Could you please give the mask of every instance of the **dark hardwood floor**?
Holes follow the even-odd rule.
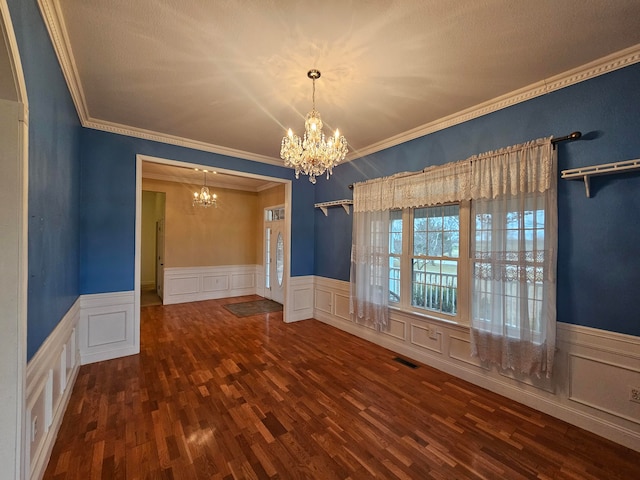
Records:
[[[142,307],[140,355],[82,366],[45,475],[45,479],[371,479],[640,479],[640,454],[580,429],[424,365],[413,370],[393,360],[394,353],[314,320],[284,325],[281,312],[237,319],[221,305],[260,298],[254,296],[167,306]]]

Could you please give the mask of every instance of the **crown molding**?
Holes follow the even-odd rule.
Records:
[[[283,161],[276,158],[217,145],[199,141],[138,128],[94,119],[89,119],[82,123],[84,127],[107,132],[159,142],[212,153],[237,158],[268,164],[281,167],[284,167]]]
[[[640,43],[563,73],[543,80],[461,111],[388,138],[352,152],[344,161],[348,162],[409,141],[471,120],[607,73],[640,62]],[[90,118],[88,109],[77,70],[61,12],[57,0],[37,0],[80,120],[83,127],[154,141],[287,168],[279,158],[262,155],[199,141]]]
[[[353,152],[345,161],[351,161],[409,141],[468,121],[543,95],[590,79],[633,64],[640,62],[640,44],[638,44],[563,73],[538,82],[495,98],[488,101],[407,131]]]
[[[84,127],[88,116],[88,110],[77,69],[73,60],[73,55],[71,45],[70,45],[65,24],[59,8],[58,0],[38,0],[39,7],[55,51],[74,104],[81,123]]]
[[[265,191],[269,189],[274,188],[280,185],[284,184],[280,182],[269,182],[257,187],[255,191],[260,192]]]

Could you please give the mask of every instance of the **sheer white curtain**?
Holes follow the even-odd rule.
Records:
[[[389,210],[380,210],[367,212],[354,212],[350,281],[351,290],[350,301],[350,312],[356,316],[356,321],[384,329],[388,327],[389,269]]]
[[[351,291],[350,300],[350,312],[355,315],[356,321],[382,329],[388,329],[389,265],[389,209],[383,206],[393,194],[393,176],[364,184],[355,184],[354,189],[354,200],[350,284]]]
[[[506,369],[529,375],[551,375],[555,348],[556,320],[557,199],[557,182],[555,153],[549,139],[543,139],[471,158],[471,186],[473,231],[471,255],[472,267],[472,313],[471,328],[472,354]]]

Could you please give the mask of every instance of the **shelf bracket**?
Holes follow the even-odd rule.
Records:
[[[354,201],[347,199],[343,199],[345,200],[340,200],[327,202],[317,203],[314,206],[321,209],[325,216],[328,216],[328,208],[335,206],[342,206],[345,211],[349,216],[350,212],[350,205],[352,205]]]
[[[588,175],[584,175],[583,178],[584,183],[585,187],[586,197],[589,198],[590,198],[590,176]]]
[[[640,158],[632,160],[596,165],[565,170],[561,171],[561,178],[571,180],[582,179],[584,183],[587,198],[590,198],[590,177],[595,176],[601,176],[636,171],[640,170]]]

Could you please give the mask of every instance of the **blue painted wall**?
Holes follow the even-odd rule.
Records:
[[[135,218],[135,182],[136,154],[140,154],[279,178],[292,179],[292,213],[291,276],[312,275],[314,267],[314,233],[313,216],[314,190],[310,183],[302,180],[296,181],[292,170],[280,167],[134,138],[94,130],[84,129],[81,138],[82,165],[81,184],[81,237],[80,286],[82,294],[134,290]]]
[[[81,128],[59,66],[35,0],[8,0],[25,74],[30,104],[29,145],[29,248],[28,359],[32,356],[81,293],[98,293],[133,289],[135,232],[135,154],[142,154],[293,180],[293,172],[283,168]],[[577,129],[586,134],[586,140],[562,145],[559,149],[559,169],[640,158],[640,65],[635,65],[389,149],[338,167],[329,182],[320,178],[315,188],[307,180],[292,181],[292,276],[317,275],[348,281],[352,218],[340,209],[333,209],[327,218],[312,203],[351,197],[348,183],[465,158],[471,155],[548,135],[563,135]],[[640,295],[635,294],[640,281],[640,197],[640,174],[595,178],[592,183],[593,198],[587,200],[580,182],[559,181],[558,317],[560,321],[640,336]]]
[[[331,180],[318,180],[315,201],[320,202],[353,197],[347,184],[403,171],[415,171],[427,166],[465,159],[472,155],[550,135],[562,136],[576,130],[582,131],[586,139],[560,145],[558,152],[559,170],[640,158],[640,63],[391,148],[337,167]],[[640,336],[640,173],[593,178],[591,186],[592,198],[587,198],[582,182],[558,180],[559,235],[558,264],[558,321]],[[340,209],[332,209],[328,217],[316,212],[315,275],[344,280],[349,280],[351,229],[350,217]]]
[[[79,163],[79,136],[81,127],[65,81],[35,0],[9,0],[8,3],[17,40],[26,82],[29,105],[29,152],[28,297],[27,359],[31,358],[46,338],[60,321],[78,297],[80,168]]]

